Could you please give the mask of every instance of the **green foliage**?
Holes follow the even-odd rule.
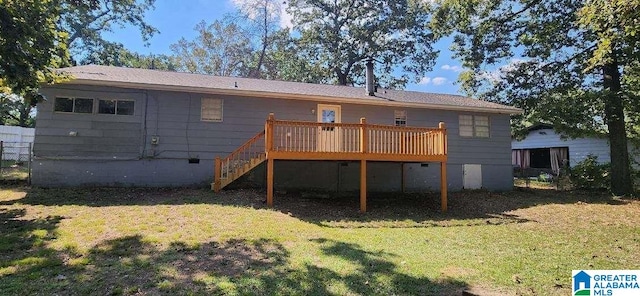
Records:
[[[60,17],[57,22],[58,30],[68,32],[67,44],[75,61],[85,61],[92,53],[103,51],[118,44],[104,39],[102,33],[111,31],[115,27],[131,26],[139,29],[142,39],[146,41],[159,31],[144,20],[145,12],[154,8],[155,0],[93,0],[89,1],[67,0],[60,0]]]
[[[57,29],[56,24],[59,13],[59,1],[49,0],[0,0],[0,123],[24,126],[33,126],[32,108],[42,97],[38,91],[40,83],[47,82],[57,82],[65,79],[64,75],[56,74],[54,69],[68,64],[68,53],[66,43],[68,34]]]
[[[55,72],[56,68],[68,66],[70,61],[69,50],[73,53],[76,60],[84,63],[124,58],[108,56],[123,49],[121,44],[106,41],[102,37],[102,33],[110,30],[115,26],[123,26],[128,25],[138,27],[145,41],[158,31],[144,21],[144,12],[153,7],[154,0],[92,0],[88,1],[70,0],[0,0],[0,121],[4,124],[13,124],[23,126],[33,126],[32,109],[42,97],[38,90],[41,83],[55,83],[69,78]],[[133,57],[127,57],[125,62],[133,62]]]
[[[364,59],[371,57],[377,60],[376,74],[379,83],[387,87],[402,87],[411,80],[417,81],[432,68],[437,52],[432,48],[433,36],[428,26],[430,18],[427,5],[428,1],[410,0],[395,1],[381,0],[330,1],[324,0],[289,0],[288,12],[293,15],[294,28],[300,33],[299,43],[299,53],[314,65],[319,65],[333,75],[332,82],[342,85],[364,83]],[[405,73],[398,77],[393,75],[398,67]]]
[[[0,87],[4,87],[2,93],[13,93],[26,96],[31,99],[37,99],[36,91],[40,82],[52,82],[60,78],[52,69],[65,65],[68,59],[66,40],[67,34],[57,29],[55,25],[59,14],[58,1],[48,0],[0,0]],[[36,102],[30,100],[30,105]]]
[[[210,74],[224,76],[237,76],[244,77],[248,76],[249,68],[248,62],[252,54],[251,40],[238,23],[225,21],[215,20],[212,24],[207,24],[204,20],[196,25],[195,29],[199,34],[194,40],[190,41],[183,38],[176,43],[171,45],[171,49],[174,53],[179,70],[193,73]]]
[[[132,52],[123,47],[121,44],[113,43],[99,51],[94,51],[81,62],[84,64],[89,64],[106,65],[122,67],[136,68],[153,69],[169,71],[177,71],[178,66],[172,56],[162,54],[160,55],[146,55]]]
[[[609,135],[612,151],[612,190],[620,194],[631,191],[626,136],[636,134],[640,115],[637,104],[640,51],[637,20],[639,12],[640,0],[589,0],[553,0],[549,1],[531,0],[439,0],[431,24],[438,37],[454,35],[453,51],[468,70],[460,76],[461,86],[469,95],[522,108],[525,114],[512,117],[513,128],[517,137],[524,135],[527,127],[539,122],[552,124],[555,130],[570,137]]]
[[[297,41],[291,37],[289,29],[283,29],[270,36],[271,43],[266,52],[260,73],[261,77],[266,79],[312,83],[328,83],[327,77],[330,77],[330,72],[318,64],[312,64],[304,57],[298,54],[298,48]]]
[[[580,189],[587,189],[591,190],[596,189],[610,189],[610,171],[611,167],[609,163],[604,164],[598,163],[597,156],[589,155],[589,156],[572,168],[571,167],[570,179],[574,187]]]

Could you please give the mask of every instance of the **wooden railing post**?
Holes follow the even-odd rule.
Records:
[[[441,137],[440,136],[441,141],[440,145],[442,150],[442,154],[445,155],[447,155],[447,137],[446,126],[444,122],[439,122],[438,128],[442,130],[440,131]]]
[[[274,126],[274,122],[275,118],[274,113],[270,113],[265,124],[265,152],[267,153],[273,150],[274,132],[273,128]]]
[[[360,151],[363,155],[360,162],[360,212],[366,212],[367,204],[367,163],[365,154],[368,152],[368,134],[366,123],[366,118],[360,118],[360,134],[361,132],[360,141]]]
[[[366,117],[365,119],[364,117],[360,119],[360,152],[363,153],[367,153],[368,151],[368,137],[366,123]]]
[[[221,167],[221,161],[220,157],[216,157],[215,159],[214,172],[214,181],[213,188],[214,192],[219,192],[221,188],[221,178],[222,174]]]

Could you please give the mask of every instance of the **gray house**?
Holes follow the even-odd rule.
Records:
[[[338,191],[355,191],[365,185],[372,191],[427,190],[478,188],[506,190],[512,189],[510,114],[519,113],[519,109],[460,96],[405,91],[274,81],[90,65],[61,69],[75,77],[70,82],[42,87],[47,100],[38,104],[34,150],[33,184],[37,186],[181,186],[213,183],[215,189],[219,189],[241,176],[263,187],[271,177],[275,188],[308,188]],[[270,150],[276,162],[264,165]],[[366,173],[365,184],[360,183],[359,173]],[[440,186],[444,171],[445,187]],[[270,177],[269,164],[274,172]]]

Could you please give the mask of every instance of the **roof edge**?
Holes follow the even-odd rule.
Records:
[[[256,97],[309,101],[329,101],[339,103],[347,103],[365,105],[408,107],[442,110],[457,111],[480,112],[503,114],[513,115],[514,114],[522,114],[524,110],[517,108],[508,106],[504,109],[480,107],[471,107],[450,105],[419,103],[391,101],[369,101],[349,98],[285,93],[255,91],[239,90],[229,90],[213,88],[186,86],[165,85],[144,83],[127,82],[107,81],[75,78],[73,80],[60,83],[61,84],[73,84],[88,85],[107,86],[127,88],[135,88],[151,90],[173,91],[212,94]]]

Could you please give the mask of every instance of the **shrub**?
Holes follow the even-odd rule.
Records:
[[[597,162],[597,156],[589,155],[587,158],[571,168],[570,179],[574,187],[574,188],[585,189],[610,189],[610,163],[601,164]]]

